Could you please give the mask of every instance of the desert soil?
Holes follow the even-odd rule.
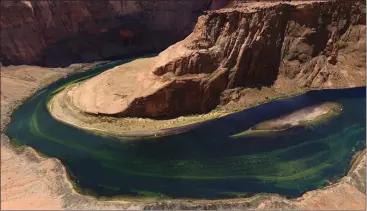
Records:
[[[296,199],[286,199],[277,195],[261,194],[248,198],[228,200],[161,200],[157,202],[153,201],[138,201],[118,199],[99,200],[93,197],[81,195],[75,191],[69,181],[64,167],[58,159],[41,157],[36,151],[28,147],[15,148],[9,139],[3,132],[10,119],[11,112],[25,99],[30,96],[38,89],[81,68],[75,67],[56,69],[27,66],[8,66],[1,69],[1,171],[1,209],[144,209],[202,209],[206,208],[215,209],[327,209],[354,209],[365,210],[365,150],[356,158],[350,171],[341,181],[320,190],[311,191]]]

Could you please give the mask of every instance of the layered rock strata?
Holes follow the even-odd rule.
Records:
[[[361,86],[365,84],[365,1],[330,1],[326,2],[260,3],[239,4],[235,7],[208,12],[199,18],[194,30],[187,38],[169,47],[155,58],[151,66],[144,65],[145,70],[132,72],[143,75],[131,80],[140,81],[133,85],[132,92],[126,92],[124,85],[125,70],[122,66],[111,70],[84,83],[72,95],[76,106],[84,112],[96,114],[111,114],[125,116],[154,117],[171,116],[208,112],[221,103],[228,103],[234,90],[245,88],[282,87],[291,84],[288,92],[309,88],[331,88]]]
[[[51,0],[33,1],[23,1],[7,0],[1,1],[0,8],[1,45],[0,52],[0,60],[4,65],[13,64],[38,64],[50,66],[65,66],[74,62],[83,62],[133,54],[148,51],[160,51],[188,35],[191,31],[199,15],[205,10],[210,9],[212,0],[171,0],[161,1],[139,0],[83,1],[55,1]]]

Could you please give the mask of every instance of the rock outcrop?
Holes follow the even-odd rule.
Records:
[[[240,87],[271,87],[280,79],[289,81],[293,88],[289,91],[311,87],[324,88],[348,87],[365,85],[365,31],[365,1],[343,1],[276,3],[254,3],[240,4],[234,7],[208,12],[204,15],[200,16],[193,32],[185,39],[171,46],[157,56],[147,77],[154,81],[165,81],[154,88],[149,87],[149,92],[134,93],[125,104],[112,112],[108,110],[108,106],[97,106],[76,100],[77,106],[88,113],[109,114],[117,114],[125,116],[146,116],[150,117],[165,116],[174,116],[195,113],[207,112],[214,108],[220,103],[224,93],[230,95],[232,90],[236,90]],[[80,93],[89,98],[88,102],[103,102],[108,105],[118,100],[117,93],[113,100],[108,100],[100,93],[88,92],[92,86]],[[93,82],[98,90],[108,86],[113,93],[118,82],[106,85],[101,80],[100,83]],[[81,86],[88,87],[89,80]],[[148,89],[140,86],[137,90]],[[109,77],[114,77],[112,70]],[[282,88],[284,84],[276,84]]]
[[[87,1],[55,1],[51,0],[31,1],[6,0],[1,2],[0,7],[1,46],[0,51],[0,61],[4,64],[38,64],[50,66],[66,65],[75,62],[83,62],[132,54],[141,52],[160,51],[172,44],[186,37],[191,31],[198,17],[205,10],[210,9],[212,0],[171,0],[163,1],[137,0]]]

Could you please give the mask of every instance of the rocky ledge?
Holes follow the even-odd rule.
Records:
[[[104,114],[135,117],[169,117],[208,112],[219,105],[223,107],[233,101],[242,102],[263,100],[261,95],[254,95],[252,101],[250,93],[255,93],[260,89],[269,89],[276,94],[293,92],[313,88],[339,88],[365,85],[365,22],[365,2],[360,0],[356,1],[342,1],[338,1],[275,3],[245,3],[229,8],[212,11],[200,16],[193,32],[185,39],[171,46],[161,53],[142,71],[130,71],[130,76],[135,82],[123,83],[126,69],[117,67],[82,84],[76,88],[71,96],[76,107],[85,113],[104,115]]]

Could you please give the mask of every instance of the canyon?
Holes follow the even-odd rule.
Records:
[[[344,210],[348,209],[365,210],[365,150],[356,156],[348,173],[341,181],[320,190],[309,191],[302,196],[294,199],[289,199],[273,194],[258,194],[253,197],[221,200],[174,200],[144,201],[115,198],[108,199],[104,198],[99,199],[91,196],[83,195],[75,191],[67,175],[65,167],[59,160],[42,156],[30,147],[17,147],[13,145],[11,140],[4,134],[7,125],[11,119],[11,114],[26,99],[31,96],[37,91],[58,79],[65,77],[69,74],[89,69],[93,64],[75,65],[66,68],[43,68],[23,65],[3,67],[1,73],[1,173],[1,209],[8,209],[109,209],[113,210],[124,209],[132,210],[153,209],[246,209],[254,210],[285,209],[303,209],[307,210],[326,209]]]
[[[127,56],[144,52],[158,52],[187,36],[192,30],[198,16],[205,10],[209,10],[213,6],[218,7],[224,4],[209,0],[199,0],[195,1],[187,0],[170,0],[162,2],[141,0],[97,1],[17,1],[7,0],[0,3],[1,14],[0,18],[1,36],[0,61],[3,65],[16,64],[35,64],[54,67],[67,66],[72,63],[95,61],[110,58]]]
[[[53,1],[49,0],[33,1],[3,0],[0,4],[0,20],[1,34],[0,61],[3,65],[20,64],[31,64],[52,67],[65,67],[73,63],[119,58],[147,52],[160,52],[170,45],[186,37],[192,30],[198,18],[205,10],[218,9],[246,0],[169,0],[161,1],[139,0],[84,1]]]
[[[201,209],[365,209],[365,150],[356,156],[349,172],[341,181],[320,190],[310,191],[295,199],[289,199],[273,194],[260,194],[252,197],[229,200],[167,200],[157,201],[101,200],[77,193],[73,188],[60,161],[53,158],[43,158],[29,147],[15,148],[4,132],[13,111],[25,99],[47,84],[73,73],[84,70],[94,65],[68,66],[73,63],[97,61],[141,54],[145,52],[162,52],[156,57],[141,59],[116,67],[86,81],[71,85],[54,97],[67,105],[59,107],[60,113],[65,112],[64,118],[75,118],[91,120],[112,117],[124,120],[130,118],[127,124],[141,122],[143,118],[164,119],[160,127],[172,126],[170,118],[187,115],[201,114],[191,119],[210,118],[242,109],[279,96],[288,96],[305,90],[365,86],[366,18],[364,1],[295,1],[291,3],[261,2],[237,4],[224,1],[197,0],[167,0],[164,4],[158,1],[130,0],[112,1],[1,1],[0,8],[2,12],[0,21],[1,35],[0,62],[6,66],[1,68],[1,155],[1,207],[8,209],[32,208],[39,209]],[[41,67],[13,64],[29,64],[46,66]],[[100,128],[106,128],[106,124],[99,124]]]
[[[67,90],[73,104],[80,111],[91,114],[137,117],[171,117],[208,112],[220,105],[224,107],[232,101],[240,101],[240,99],[251,99],[250,95],[258,90],[269,89],[273,92],[264,98],[273,97],[282,93],[288,93],[308,89],[337,88],[361,86],[365,85],[365,3],[361,1],[327,1],[325,2],[294,2],[285,4],[275,3],[261,3],[239,4],[233,8],[210,11],[200,17],[192,33],[185,39],[167,48],[150,62],[143,63],[133,71],[127,71],[128,67],[122,65]],[[256,97],[255,101],[259,101],[261,97]]]

